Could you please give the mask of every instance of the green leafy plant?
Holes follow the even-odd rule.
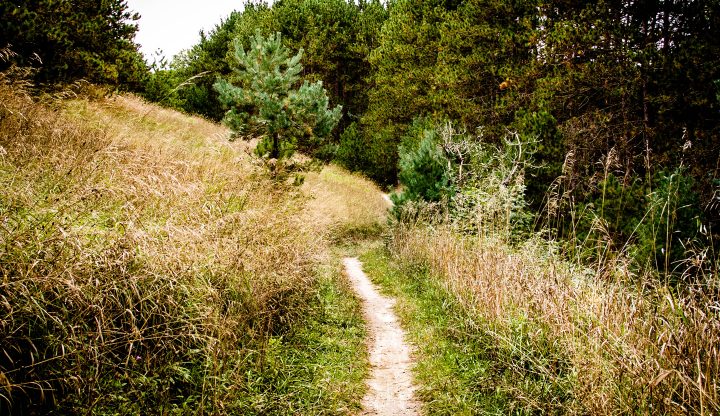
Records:
[[[675,267],[686,257],[686,249],[692,241],[699,237],[698,232],[702,224],[701,213],[698,209],[697,195],[693,190],[694,183],[693,178],[687,175],[682,167],[671,172],[662,171],[657,174],[655,188],[647,197],[647,206],[648,214],[644,222],[638,226],[638,236],[634,256],[640,264],[648,263],[666,275],[673,272]]]
[[[508,133],[500,147],[485,142],[482,128],[478,129],[475,135],[459,130],[450,123],[440,125],[417,118],[400,146],[399,178],[403,191],[391,196],[396,207],[394,212],[398,218],[416,218],[402,209],[415,210],[416,206],[405,206],[407,202],[442,202],[443,207],[448,209],[449,219],[461,229],[473,233],[487,233],[515,239],[529,230],[533,216],[528,212],[525,197],[525,171],[530,164],[538,141],[533,137],[523,136],[517,133]]]
[[[403,186],[403,191],[392,195],[393,202],[398,206],[409,200],[422,200],[430,202],[437,202],[451,193],[449,162],[438,141],[437,131],[433,129],[428,129],[423,131],[419,142],[414,146],[404,146],[400,148],[399,179]]]
[[[310,83],[305,81],[296,89],[296,85],[300,79],[302,50],[290,57],[290,50],[282,44],[280,32],[265,38],[258,30],[250,42],[250,48],[246,51],[238,38],[234,43],[234,72],[230,80],[220,79],[214,85],[219,94],[221,102],[229,108],[223,121],[234,131],[234,137],[250,138],[257,134],[262,137],[256,148],[256,154],[277,162],[270,167],[276,172],[281,165],[280,161],[289,157],[298,149],[311,152],[320,147],[336,125],[341,115],[341,107],[328,108],[329,101],[321,81]]]

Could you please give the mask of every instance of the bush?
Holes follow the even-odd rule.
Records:
[[[447,158],[438,140],[438,132],[434,129],[422,130],[422,135],[416,146],[409,143],[400,147],[399,153],[400,157],[399,166],[399,180],[403,188],[400,193],[394,193],[391,197],[397,209],[401,209],[404,202],[421,200],[429,202],[437,202],[450,196],[452,192],[449,166],[450,162]]]
[[[0,30],[1,48],[9,44],[17,54],[8,62],[0,62],[0,70],[12,64],[23,66],[37,66],[36,81],[42,84],[71,83],[80,79],[98,83],[111,84],[124,89],[140,89],[148,70],[133,39],[138,26],[134,23],[141,17],[136,13],[132,13],[126,1],[121,0],[89,1],[49,0],[7,0],[0,3]]]
[[[650,266],[666,275],[673,273],[675,268],[681,265],[683,259],[687,258],[687,250],[698,237],[703,222],[699,205],[699,199],[694,190],[694,179],[686,174],[684,169],[680,168],[671,172],[661,171],[656,176],[654,191],[647,196],[647,213],[643,221],[638,225],[637,238],[634,249],[633,257],[642,266]]]
[[[361,172],[380,184],[387,185],[394,185],[397,179],[397,163],[398,159],[397,144],[393,137],[392,128],[374,132],[366,131],[361,123],[353,122],[341,133],[336,159],[341,165],[354,172]]]
[[[399,176],[403,191],[393,195],[396,218],[404,217],[401,212],[408,201],[442,202],[456,227],[467,232],[493,233],[507,239],[516,239],[530,231],[533,216],[528,212],[525,197],[525,168],[529,165],[536,141],[511,133],[506,136],[501,148],[484,143],[481,128],[475,137],[458,130],[449,123],[431,125],[425,120],[416,120],[400,148],[400,171]],[[407,207],[413,210],[419,207]]]
[[[341,133],[339,143],[335,157],[338,163],[352,171],[366,171],[369,166],[369,161],[365,158],[366,146],[361,132],[357,123],[353,122]]]

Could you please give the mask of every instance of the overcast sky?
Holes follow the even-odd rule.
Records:
[[[176,54],[184,49],[188,49],[199,41],[199,33],[201,29],[207,32],[214,28],[222,18],[226,17],[234,10],[241,10],[244,0],[128,0],[129,9],[140,13],[139,28],[135,40],[141,47],[141,51],[149,62],[153,62],[153,54],[159,49],[163,50],[163,55],[169,60]]]

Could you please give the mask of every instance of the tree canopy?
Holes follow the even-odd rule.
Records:
[[[0,3],[0,38],[4,44],[0,47],[8,46],[17,54],[12,61],[3,63],[37,67],[36,81],[47,84],[71,82],[82,78],[92,82],[116,85],[126,88],[139,88],[148,70],[134,41],[139,15],[129,11],[125,0],[92,1],[88,0],[8,0]]]

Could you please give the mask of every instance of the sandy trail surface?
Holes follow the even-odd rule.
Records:
[[[367,382],[368,390],[363,400],[363,410],[360,415],[420,415],[420,404],[414,397],[415,388],[410,370],[412,363],[409,346],[404,341],[405,335],[393,310],[394,300],[381,295],[362,270],[362,263],[356,258],[345,258],[344,263],[346,272],[358,296],[362,299],[365,318],[368,325],[371,374]]]
[[[389,195],[385,193],[383,193],[382,196],[384,200],[389,205],[387,206],[391,207],[394,205]]]

